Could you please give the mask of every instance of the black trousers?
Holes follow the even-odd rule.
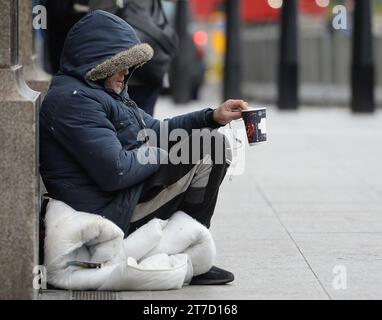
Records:
[[[200,160],[204,160],[208,159],[207,163],[202,162],[198,163],[181,164],[175,165],[170,163],[161,165],[159,171],[145,181],[141,195],[133,215],[129,230],[129,234],[133,232],[140,227],[152,219],[157,218],[165,220],[169,218],[177,211],[183,211],[204,225],[209,229],[217,201],[219,189],[228,169],[231,158],[230,146],[223,134],[219,133],[215,138],[222,141],[215,143],[208,152],[200,152]],[[199,134],[194,134],[189,137],[190,140],[200,139]],[[218,146],[222,146],[223,150],[216,150]],[[223,152],[222,158],[220,152]]]

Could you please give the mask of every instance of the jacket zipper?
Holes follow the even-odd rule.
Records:
[[[132,109],[134,116],[139,124],[141,128],[144,132],[145,138],[144,136],[143,144],[147,142],[149,139],[146,129],[147,127],[145,122],[139,113],[138,108],[138,107],[135,102],[122,96],[119,96],[122,98],[122,102],[123,102],[125,106],[132,108]]]

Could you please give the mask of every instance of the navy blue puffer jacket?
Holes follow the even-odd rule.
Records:
[[[103,79],[125,68],[135,69],[151,58],[153,50],[146,44],[141,44],[134,31],[125,21],[109,13],[102,11],[94,11],[83,18],[71,29],[66,40],[61,61],[60,71],[54,78],[40,111],[40,172],[48,192],[51,197],[62,201],[77,210],[102,215],[114,222],[127,234],[131,215],[139,199],[144,181],[159,169],[159,164],[140,164],[138,148],[148,157],[160,158],[161,154],[160,149],[147,146],[136,138],[143,126],[155,130],[159,135],[160,121],[154,119],[135,106],[127,95],[127,83],[123,93],[119,95],[101,85]],[[191,133],[192,129],[217,126],[212,119],[212,108],[168,119],[169,130],[181,127]]]

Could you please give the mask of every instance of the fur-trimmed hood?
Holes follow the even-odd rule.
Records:
[[[128,68],[139,67],[151,59],[153,55],[153,49],[147,44],[141,43],[132,27],[126,22],[120,18],[110,13],[101,10],[97,10],[88,14],[72,27],[66,39],[61,60],[60,71],[84,80],[97,81],[108,77],[123,69]]]

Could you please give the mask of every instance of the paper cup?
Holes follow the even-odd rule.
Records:
[[[244,121],[246,131],[249,145],[252,146],[258,145],[267,142],[266,123],[266,108],[264,107],[262,108],[253,108],[246,110],[242,111],[242,117]]]

